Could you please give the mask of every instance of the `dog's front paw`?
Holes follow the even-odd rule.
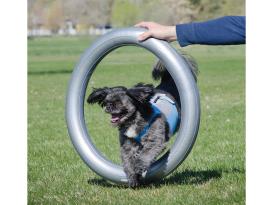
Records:
[[[134,180],[128,182],[128,186],[131,188],[135,188],[139,186],[139,185],[138,181]]]
[[[128,182],[128,186],[131,188],[135,188],[139,186],[140,185],[139,180],[139,176],[135,175],[130,177],[129,176]]]
[[[135,173],[136,173],[141,176],[147,172],[147,166],[145,166],[141,163],[137,163],[137,165],[135,167]]]

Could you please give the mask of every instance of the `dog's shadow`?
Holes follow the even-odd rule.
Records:
[[[222,172],[218,170],[207,170],[195,171],[189,170],[185,170],[181,172],[176,172],[169,177],[161,180],[161,181],[153,183],[155,186],[166,185],[175,185],[175,184],[179,185],[183,184],[184,185],[196,185],[203,184],[211,180],[221,178],[222,174]]]
[[[145,184],[139,187],[140,188],[151,187],[151,186],[155,187],[159,187],[165,185],[200,185],[212,180],[216,180],[221,178],[223,172],[238,172],[243,173],[243,171],[239,169],[235,168],[234,169],[228,170],[222,170],[218,169],[210,170],[203,170],[199,171],[187,170],[187,169],[181,172],[176,172],[169,177],[163,179],[157,182],[153,182]],[[89,179],[88,182],[91,185],[97,185],[107,187],[117,187],[121,188],[122,187],[126,188],[128,186],[122,185],[113,184],[103,179],[92,178],[94,179]]]

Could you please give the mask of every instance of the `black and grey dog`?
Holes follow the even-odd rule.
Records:
[[[121,156],[124,170],[127,176],[129,187],[135,187],[140,184],[142,176],[146,173],[150,166],[165,148],[170,137],[178,128],[179,123],[180,101],[178,91],[172,78],[161,61],[158,61],[153,70],[152,75],[155,80],[161,79],[161,83],[155,88],[150,84],[146,84],[140,83],[129,89],[121,86],[113,87],[107,87],[94,89],[92,93],[88,96],[87,102],[91,104],[97,103],[105,108],[105,112],[111,115],[111,121],[112,125],[118,127],[119,131],[119,137],[121,149]],[[195,77],[197,73],[197,66],[191,59],[182,55],[187,61],[190,66]]]

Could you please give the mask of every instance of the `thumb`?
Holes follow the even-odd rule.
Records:
[[[152,36],[151,32],[147,31],[138,36],[138,40],[140,41],[143,41]]]

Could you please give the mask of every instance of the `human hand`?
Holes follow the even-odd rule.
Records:
[[[151,37],[164,40],[169,41],[169,42],[177,40],[176,31],[176,27],[174,26],[166,26],[153,22],[141,22],[139,23],[134,26],[139,27],[140,27],[148,29],[148,31],[147,31],[142,34],[138,36],[138,40],[141,41],[143,41]]]

